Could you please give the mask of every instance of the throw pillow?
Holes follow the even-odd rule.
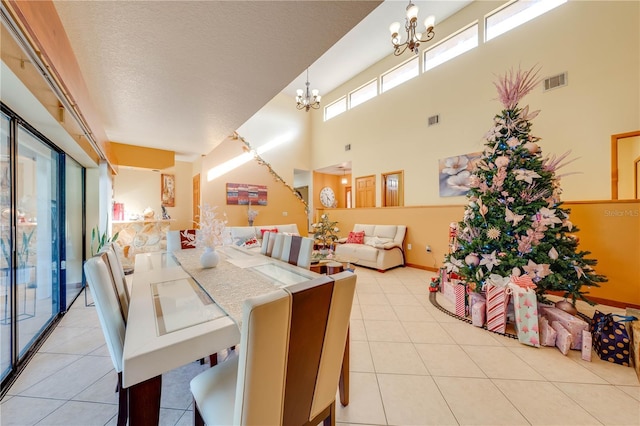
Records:
[[[272,229],[262,229],[260,230],[262,237],[264,237],[264,233],[268,231],[269,232],[273,233],[277,233],[278,231],[277,227]]]
[[[355,232],[351,231],[348,236],[347,239],[346,243],[361,244],[365,243],[364,242],[365,231],[358,232]]]
[[[261,246],[260,241],[259,241],[254,237],[246,240],[241,246],[246,248],[259,247]]]
[[[187,230],[181,230],[179,233],[180,237],[181,249],[192,249],[196,247],[196,229],[189,229]]]

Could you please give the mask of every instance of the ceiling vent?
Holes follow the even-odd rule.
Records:
[[[435,115],[428,118],[428,126],[430,126],[435,125],[439,123],[439,115]]]
[[[567,85],[567,72],[549,77],[544,79],[544,90],[545,92],[555,88],[562,87]]]

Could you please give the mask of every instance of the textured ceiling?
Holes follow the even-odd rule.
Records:
[[[76,56],[88,88],[109,140],[122,143],[171,150],[186,156],[206,154],[282,91],[293,96],[295,88],[304,86],[304,70],[313,64],[310,73],[311,85],[326,93],[391,53],[388,26],[391,21],[402,19],[407,2],[388,0],[376,10],[382,1],[223,1],[53,1]],[[420,15],[435,14],[438,23],[471,1],[415,1],[421,9]]]
[[[261,108],[380,3],[376,1],[56,1],[55,5],[74,51],[108,138],[116,142],[172,150],[182,154],[206,154]]]

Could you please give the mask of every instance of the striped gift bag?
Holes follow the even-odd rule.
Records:
[[[507,289],[507,285],[510,281],[510,277],[503,277],[493,274],[486,281],[486,307],[487,313],[486,318],[488,330],[501,333],[505,333],[506,329],[506,322],[507,306],[509,302],[509,295]]]
[[[457,283],[459,284],[454,285],[455,303],[455,315],[465,317],[467,314],[467,299],[466,301],[467,294],[466,287],[466,283],[462,282]]]

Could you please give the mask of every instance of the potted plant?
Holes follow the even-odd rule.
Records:
[[[93,256],[101,251],[101,250],[106,244],[114,242],[118,239],[119,233],[120,232],[116,232],[113,236],[109,238],[106,231],[101,234],[100,233],[98,226],[97,226],[92,229],[91,238],[91,255]],[[106,225],[104,229],[107,229]]]
[[[333,248],[334,243],[338,240],[339,236],[335,233],[339,232],[339,228],[336,226],[338,222],[330,220],[328,214],[322,214],[318,223],[311,224],[314,231],[314,238],[319,250],[330,252]]]

